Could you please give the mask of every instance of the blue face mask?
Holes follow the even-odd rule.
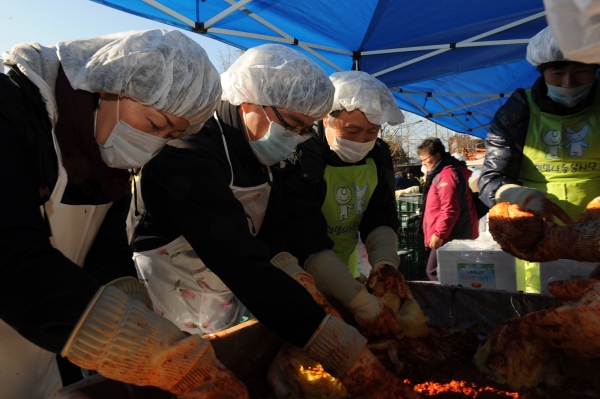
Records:
[[[264,165],[270,166],[288,158],[294,152],[297,145],[309,139],[312,135],[306,133],[302,134],[288,131],[282,126],[270,120],[265,114],[270,123],[268,131],[261,139],[254,141],[248,141],[257,159]],[[244,115],[244,125],[245,123],[245,113]]]

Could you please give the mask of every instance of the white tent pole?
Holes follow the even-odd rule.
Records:
[[[538,13],[533,15],[511,23],[481,34],[468,39],[457,43],[457,46],[460,42],[461,44],[473,42],[480,39],[506,30],[514,27],[528,22],[535,19],[545,16],[545,11]],[[382,71],[371,74],[376,77],[418,62],[422,60],[430,58],[434,56],[442,53],[451,50],[451,47],[446,49],[441,49],[425,55],[416,58],[386,69]]]
[[[434,102],[438,104],[438,106],[447,112],[446,109],[446,107],[439,102],[435,97],[431,96],[426,98],[431,98]]]
[[[295,39],[290,35],[251,11],[246,9],[242,7],[239,11],[248,11],[249,14],[246,15],[284,37],[287,38],[289,43],[293,44]],[[338,49],[322,45],[305,42],[302,42],[306,45],[312,48],[316,48],[328,51],[339,53],[346,55],[350,55],[354,54],[350,51]],[[222,0],[230,4],[236,4],[235,0]]]
[[[253,19],[277,33],[286,38],[291,42],[293,42],[294,38],[277,27],[249,10],[242,7],[240,10],[241,11],[245,10],[248,11],[247,16]],[[236,0],[223,0],[231,5],[236,4]]]
[[[500,96],[500,93],[459,93],[455,94],[449,93],[432,93],[432,96],[437,97],[442,97],[446,96],[453,97],[483,97]],[[401,88],[390,88],[390,90],[399,91],[401,90],[406,93],[416,95],[420,95],[424,96],[427,95],[427,92],[418,92],[406,90],[402,90]],[[510,96],[513,92],[508,92],[506,93],[501,93],[506,97]]]
[[[352,56],[353,52],[345,50],[338,49],[330,47],[312,43],[306,42],[301,42],[308,46],[314,49],[320,49],[328,51],[342,54]]]
[[[210,27],[216,23],[242,7],[248,3],[252,1],[253,0],[242,0],[236,3],[235,3],[225,10],[211,18],[208,21],[204,22],[204,28],[206,29]]]
[[[428,50],[447,49],[451,49],[451,44],[442,44],[438,45],[434,45],[411,47],[392,49],[381,50],[365,51],[361,52],[361,56],[365,56],[374,55],[394,53],[407,52]],[[465,47],[490,46],[503,45],[528,44],[530,39],[515,39],[513,40],[509,40],[487,41],[467,43],[461,42],[454,44],[454,48]]]
[[[304,43],[300,44],[298,40],[256,14],[242,7],[241,6],[240,11],[245,10],[249,12],[246,15],[260,23],[275,32],[279,34],[287,39],[289,44],[296,44],[303,49],[311,54],[329,65],[333,68],[341,72],[343,69],[311,49],[308,43]],[[236,0],[223,0],[231,5],[236,4]],[[251,37],[252,33],[245,37]]]
[[[408,61],[386,69],[382,71],[378,72],[372,74],[372,76],[376,77],[404,67],[435,56],[450,50],[449,47],[448,49],[438,50],[433,52],[413,59]]]
[[[196,22],[168,8],[154,0],[141,0],[141,1],[166,14],[193,28],[196,29]]]
[[[531,21],[545,16],[547,12],[543,11],[536,14],[508,24],[495,29],[484,33],[466,40],[459,43],[476,41],[482,38],[487,37],[523,24]]]
[[[454,117],[467,116],[467,112],[463,112],[465,113],[450,113],[446,115],[438,115],[434,117],[436,118]],[[469,111],[471,114],[468,116],[472,115],[487,116],[495,116],[495,113],[485,113],[473,111]]]
[[[516,40],[496,41],[485,41],[479,42],[461,43],[457,43],[456,47],[461,47],[459,48],[468,47],[492,46],[501,45],[527,44],[528,44],[531,39],[514,39]]]
[[[457,117],[459,116],[455,114],[451,114],[451,116],[468,130],[473,130],[470,128]],[[431,97],[442,109],[446,109],[436,98],[432,97]],[[481,124],[477,119],[473,118],[480,126]],[[466,117],[473,116],[471,115],[465,114]],[[435,115],[434,115],[429,118],[431,119],[435,117]],[[447,110],[443,112],[448,114],[448,110]]]
[[[319,54],[309,47],[303,43],[298,43],[298,46],[314,56],[327,64],[338,71],[343,71],[343,69],[338,66],[334,63],[330,61],[326,58]]]
[[[473,127],[472,131],[482,129],[486,129],[490,127],[490,124],[485,124],[487,125],[481,125],[480,127],[474,128]]]
[[[468,131],[469,129],[473,130],[472,129],[468,127],[468,126],[455,116],[453,118],[462,125],[465,129],[466,130]]]
[[[428,115],[430,114],[407,94],[403,92],[401,93],[418,108],[422,111],[424,115]]]
[[[450,113],[451,116],[460,123],[466,128],[470,130],[473,130],[470,128],[457,117],[460,116],[464,116],[467,118],[471,117],[475,122],[481,126],[481,122],[471,113],[470,112],[462,115],[452,114]],[[442,109],[446,109],[436,98],[432,97],[431,97]],[[449,113],[447,109],[444,113]],[[431,117],[431,118],[435,117],[435,115]]]
[[[441,45],[435,45],[421,46],[401,48],[390,49],[382,50],[362,51],[360,56],[365,56],[385,54],[393,53],[408,52],[417,51],[434,50],[445,49],[449,49],[450,44],[443,44]]]
[[[450,113],[456,110],[462,109],[473,106],[500,99],[503,97],[494,96],[496,97],[492,97],[482,100],[460,106],[453,108],[445,110],[447,111],[439,112],[437,113],[432,115],[432,117],[436,117],[442,115],[446,113]]]
[[[259,34],[255,34],[251,33],[218,28],[210,28],[207,32],[217,34],[235,36],[244,37],[248,38],[268,41],[282,43],[286,44],[290,44],[290,41],[285,38],[278,37]]]
[[[476,121],[481,127],[482,123],[475,117],[476,116],[472,114],[467,116],[471,117],[474,121]]]

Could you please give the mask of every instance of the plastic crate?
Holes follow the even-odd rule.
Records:
[[[400,221],[400,228],[403,229],[409,228],[408,227],[409,218],[414,215],[418,214],[422,203],[422,194],[416,194],[412,195],[407,195],[400,197],[400,199],[396,201],[398,217]]]
[[[422,233],[419,228],[419,219],[414,217],[416,214],[411,215],[406,215],[405,223],[399,228],[398,233],[399,250],[407,248],[411,248],[411,249],[424,247],[424,237]]]
[[[407,280],[427,280],[426,270],[427,258],[428,253],[423,250],[425,249],[405,249],[397,251],[400,257],[400,265],[399,269]]]
[[[405,195],[401,197],[397,201],[397,209],[398,213],[404,212],[413,213],[417,212],[421,206],[422,202],[422,194],[414,194],[412,195]]]
[[[400,270],[407,280],[427,280],[426,271],[426,266],[429,254],[425,249],[424,237],[420,229],[419,218],[415,217],[420,206],[421,199],[421,195],[416,196],[411,196],[410,202],[406,202],[398,201],[398,215],[401,222],[401,226],[398,230],[398,253],[401,259],[401,263]]]

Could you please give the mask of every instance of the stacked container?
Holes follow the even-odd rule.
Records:
[[[420,210],[422,203],[422,194],[415,194],[413,195],[403,195],[397,202],[397,210],[401,225],[398,231],[398,254],[401,260],[400,270],[404,275],[407,280],[428,280],[425,272],[428,254],[425,250],[423,234],[419,227],[419,220]]]

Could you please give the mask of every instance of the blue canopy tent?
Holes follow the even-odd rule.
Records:
[[[482,2],[478,0],[276,0],[93,0],[98,3],[140,16],[199,33],[244,50],[268,42],[285,44],[305,53],[331,73],[343,70],[358,69],[369,73],[383,81],[393,92],[400,108],[418,114],[452,130],[484,137],[495,112],[515,89],[530,87],[539,74],[524,58],[528,40],[547,25],[542,0],[510,0]]]

